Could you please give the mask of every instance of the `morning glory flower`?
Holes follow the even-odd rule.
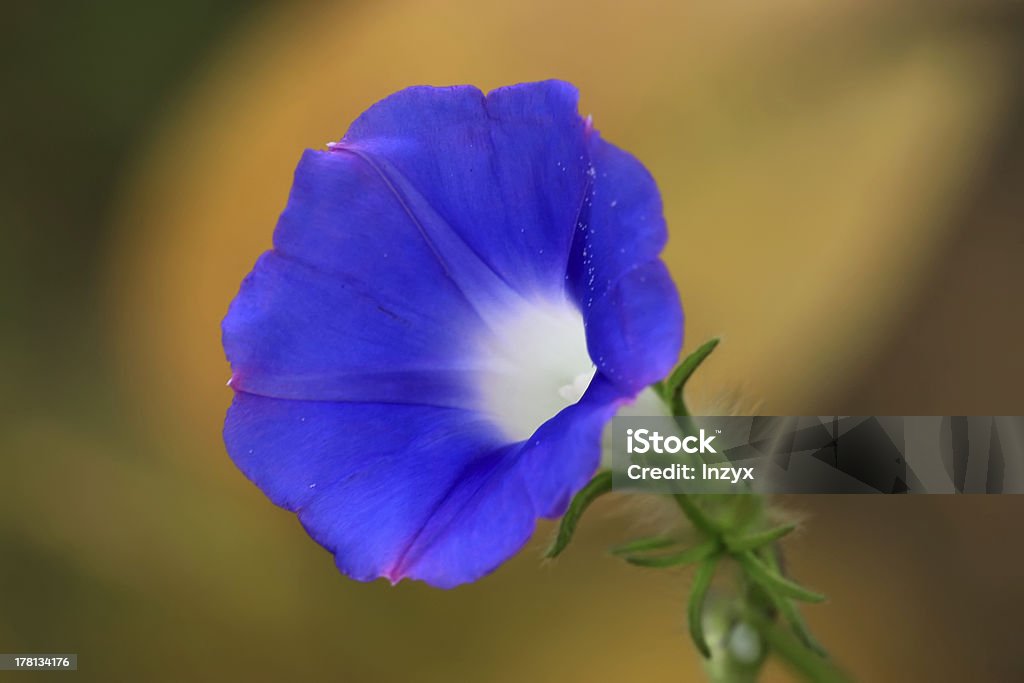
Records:
[[[539,518],[557,518],[598,467],[602,429],[617,410],[671,370],[682,344],[682,314],[675,286],[659,256],[667,235],[655,181],[635,158],[610,144],[577,112],[577,91],[568,83],[549,81],[501,88],[485,95],[474,87],[415,87],[400,91],[363,112],[340,141],[303,154],[270,250],[257,259],[223,321],[223,343],[232,368],[233,397],[223,434],[233,462],[276,504],[295,513],[310,535],[333,553],[340,571],[358,580],[414,578],[448,588],[488,574],[525,545]]]

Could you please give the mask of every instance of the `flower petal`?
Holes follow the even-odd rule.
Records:
[[[682,342],[683,318],[678,294],[667,268],[659,259],[637,267],[623,275],[592,307],[587,326],[588,347],[601,373],[629,394],[634,395],[645,387],[665,377],[676,362]]]
[[[491,572],[521,549],[533,532],[537,519],[527,483],[517,471],[519,444],[513,444],[492,453],[490,457],[473,462],[460,472],[459,478],[421,526],[406,548],[399,562],[391,571],[389,578],[394,582],[403,578],[422,580],[436,587],[448,588],[478,579]],[[346,568],[339,558],[339,566],[344,572]]]
[[[465,331],[478,323],[460,299],[445,295],[443,284],[437,281],[435,296],[423,296],[424,287],[410,288],[403,297],[389,287],[403,276],[379,275],[380,291],[371,295],[365,286],[271,251],[263,255],[243,284],[223,323],[224,345],[233,368],[232,388],[271,397],[294,399],[407,403],[460,407],[474,404],[468,368],[459,359],[468,358],[469,342]]]
[[[630,394],[664,377],[677,361],[682,341],[683,317],[678,294],[665,267],[658,258],[667,238],[660,196],[653,178],[633,156],[604,141],[594,131],[587,139],[592,168],[593,184],[580,217],[568,269],[570,287],[583,312],[587,327],[588,349],[600,372]]]
[[[599,377],[580,402],[566,408],[546,423],[526,442],[509,446],[495,454],[496,458],[467,468],[459,483],[436,509],[405,553],[398,569],[398,576],[420,579],[436,586],[447,587],[477,578],[491,571],[521,548],[531,535],[538,517],[557,517],[564,512],[572,496],[592,477],[598,466],[603,428],[623,399],[610,383]]]
[[[279,506],[295,512],[310,535],[333,553],[342,572],[359,580],[414,578],[439,587],[450,587],[485,576],[518,551],[533,532],[537,517],[560,515],[575,491],[596,471],[602,427],[614,410],[609,391],[591,391],[586,398],[547,423],[529,443],[503,445],[488,423],[465,411],[417,406],[334,403],[274,399],[238,392],[228,413],[224,433],[228,450],[237,466]]]
[[[467,86],[447,88],[415,87],[402,90],[371,107],[354,122],[336,149],[351,150],[373,160],[396,185],[413,187],[466,244],[515,290],[527,295],[561,292],[573,229],[587,188],[586,124],[577,112],[578,93],[572,85],[556,80],[497,89],[485,96],[478,89]]]
[[[511,291],[471,252],[448,253],[444,264],[421,232],[421,225],[374,168],[352,155],[307,151],[300,162],[289,201],[275,232],[275,250],[262,256],[242,286],[223,323],[223,343],[234,374],[234,388],[267,396],[316,400],[356,400],[465,405],[464,397],[450,394],[465,390],[472,331],[484,324],[479,312],[504,310]],[[411,388],[428,391],[426,395],[414,396]]]
[[[620,404],[627,399],[622,398],[621,393],[599,374],[591,383],[582,399],[577,403],[566,408],[547,422],[525,443],[519,456],[519,473],[528,485],[539,516],[550,518],[561,516],[572,498],[592,477],[598,468],[601,454],[601,440],[605,425],[614,415]]]
[[[224,433],[228,450],[237,466],[277,505],[296,512],[313,537],[337,555],[340,566],[352,577],[365,581],[382,576],[393,577],[406,550],[436,510],[464,480],[467,470],[497,466],[502,445],[491,427],[472,414],[459,410],[418,406],[299,401],[269,398],[238,392],[228,413]],[[532,508],[527,504],[525,514],[532,515]]]
[[[311,536],[335,554],[337,565],[346,574],[359,580],[417,578],[442,588],[481,578],[517,551],[531,534],[537,517],[523,478],[515,471],[517,445],[503,445],[488,424],[464,411],[426,407],[281,400],[238,393],[225,421],[225,439],[235,464],[278,505],[295,512]]]

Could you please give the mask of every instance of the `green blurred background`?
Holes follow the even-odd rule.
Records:
[[[0,202],[0,652],[78,652],[78,674],[32,674],[41,679],[123,680],[552,681],[674,681],[699,679],[699,666],[681,617],[689,576],[626,568],[603,553],[606,546],[662,519],[660,510],[620,499],[600,503],[563,561],[543,566],[538,557],[551,525],[518,557],[486,580],[452,591],[348,582],[288,514],[273,507],[233,468],[221,445],[219,427],[230,396],[217,326],[239,282],[269,238],[301,149],[337,139],[354,116],[378,98],[409,84],[473,83],[485,88],[548,77],[571,79],[604,135],[640,156],[661,184],[672,237],[666,256],[688,309],[687,348],[717,333],[725,341],[694,386],[693,401],[707,412],[757,410],[771,414],[1024,414],[1024,268],[1024,5],[1006,1],[548,2],[482,3],[463,0],[263,3],[99,0],[91,3],[5,3],[0,36],[2,171]],[[1022,497],[809,497],[779,501],[806,519],[806,530],[788,543],[794,575],[832,598],[805,614],[838,659],[862,681],[1024,680],[1020,641],[1023,604]],[[772,667],[765,679],[788,680],[788,672]]]

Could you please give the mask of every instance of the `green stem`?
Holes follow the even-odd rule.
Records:
[[[676,494],[674,498],[677,504],[693,526],[706,535],[716,537],[721,534],[722,529],[718,522],[708,515],[696,501],[693,496],[686,494]]]

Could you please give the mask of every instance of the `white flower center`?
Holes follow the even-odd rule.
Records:
[[[480,364],[479,385],[484,412],[488,413],[507,437],[514,442],[527,439],[545,422],[566,407],[579,401],[589,385],[596,371],[587,350],[583,320],[579,311],[568,301],[548,301],[523,305],[502,316],[499,323],[486,331],[480,341],[478,360]]]

